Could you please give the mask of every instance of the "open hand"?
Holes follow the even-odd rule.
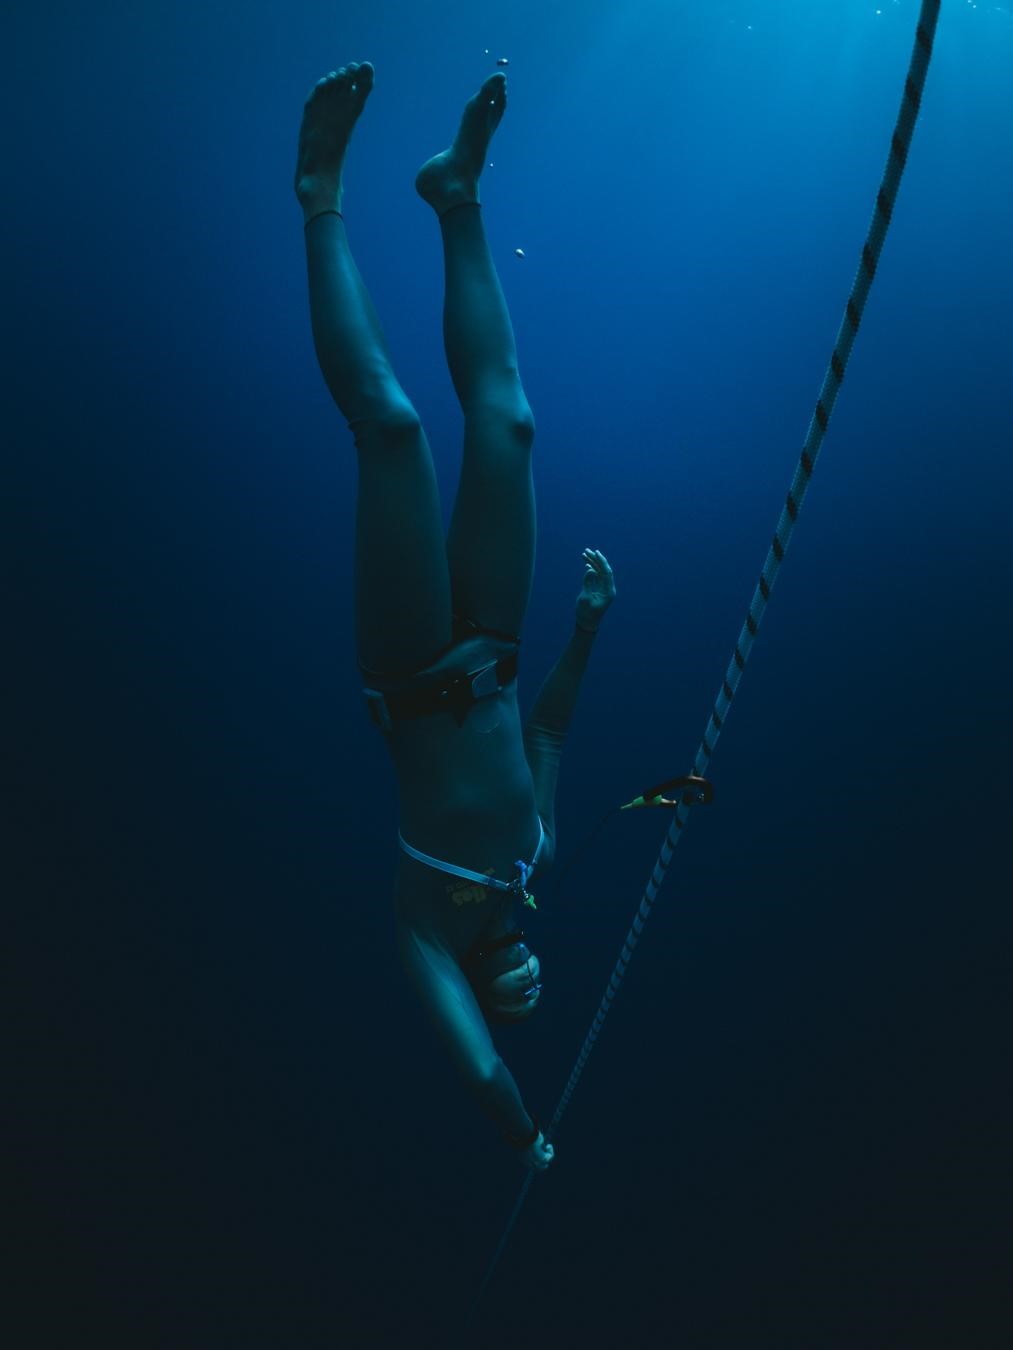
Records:
[[[588,629],[597,629],[600,619],[616,597],[616,589],[612,568],[603,554],[598,550],[585,549],[582,555],[586,564],[582,590],[577,600],[577,621],[579,626]]]

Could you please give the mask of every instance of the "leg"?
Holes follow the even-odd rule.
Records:
[[[415,410],[397,381],[377,317],[351,253],[340,209],[342,197],[341,170],[349,136],[372,86],[373,68],[367,64],[345,68],[319,82],[307,101],[300,137],[296,190],[306,217],[306,243],[311,315],[316,352],[325,381],[354,434],[359,467],[355,554],[357,639],[360,664],[375,671],[398,672],[419,668],[448,643],[451,635],[450,586],[437,484],[429,446]]]
[[[508,310],[486,239],[478,200],[478,182],[490,139],[506,107],[506,77],[493,75],[467,105],[454,146],[423,165],[416,188],[439,214],[447,273],[443,331],[448,362],[465,421],[464,454],[460,485],[446,542],[454,610],[488,627],[518,634],[530,594],[535,552],[535,504],[530,459],[535,425],[518,374],[516,347]]]
[[[485,626],[519,635],[530,595],[535,559],[536,522],[531,460],[534,423],[520,380],[511,324],[486,239],[478,204],[453,209],[440,220],[446,260],[445,343],[448,361],[464,414],[464,449],[461,476],[448,535],[447,550],[454,610]]]

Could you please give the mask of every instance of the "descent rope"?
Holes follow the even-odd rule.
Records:
[[[862,249],[860,263],[789,492],[715,704],[694,761],[693,774],[704,777],[743,674],[806,495],[858,331],[890,222],[911,142],[931,57],[941,0],[923,0],[901,104],[868,235]],[[544,1133],[547,1140],[552,1137],[572,1096],[627,969],[691,812],[682,804],[676,809],[652,874],[586,1038],[552,1118]],[[524,1203],[535,1173],[529,1170],[469,1314],[469,1326],[476,1313]]]

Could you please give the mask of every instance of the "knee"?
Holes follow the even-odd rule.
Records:
[[[531,409],[531,405],[521,393],[518,398],[513,398],[505,413],[505,421],[513,439],[529,448],[535,439],[535,415]]]
[[[477,418],[486,426],[492,423],[505,432],[511,443],[525,449],[531,449],[535,435],[535,423],[532,410],[522,391],[512,385],[492,391],[487,391],[466,410],[466,418],[471,417]]]
[[[387,397],[365,416],[349,421],[358,448],[365,444],[391,448],[417,444],[423,433],[420,418],[414,407],[405,395],[392,395]]]
[[[532,446],[535,436],[535,423],[532,411],[525,398],[512,407],[507,418],[508,428],[512,439],[527,449]]]
[[[535,423],[531,407],[523,397],[512,400],[502,412],[503,422],[511,442],[523,450],[531,450],[535,436]]]

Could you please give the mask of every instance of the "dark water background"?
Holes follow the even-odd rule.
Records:
[[[32,1315],[12,1345],[293,1346],[447,1345],[505,1225],[521,1173],[441,1057],[393,959],[390,893],[397,821],[389,766],[360,706],[352,640],[350,545],[356,484],[350,439],[315,367],[308,320],[300,212],[290,187],[302,101],[315,78],[348,60],[373,60],[378,81],[347,161],[345,212],[353,247],[433,446],[447,514],[459,469],[461,423],[440,344],[439,231],[411,186],[420,161],[450,141],[465,97],[507,55],[510,105],[483,181],[484,216],[512,310],[524,379],[537,419],[538,562],[520,685],[525,708],[566,640],[586,545],[608,554],[621,592],[598,641],[564,762],[558,812],[563,859],[607,808],[691,762],[793,472],[868,225],[908,67],[917,3],[601,3],[108,4],[91,6],[25,5],[6,23],[8,510],[13,584],[5,615],[12,798],[7,969],[14,1277]],[[493,1346],[976,1347],[1010,1345],[1010,774],[1013,17],[1005,5],[944,3],[922,114],[880,271],[815,478],[756,650],[712,766],[718,799],[688,831],[633,965],[493,1283],[476,1344]],[[551,1116],[654,863],[666,822],[646,812],[618,820],[529,926],[547,978],[540,1014],[500,1043],[533,1109]]]

